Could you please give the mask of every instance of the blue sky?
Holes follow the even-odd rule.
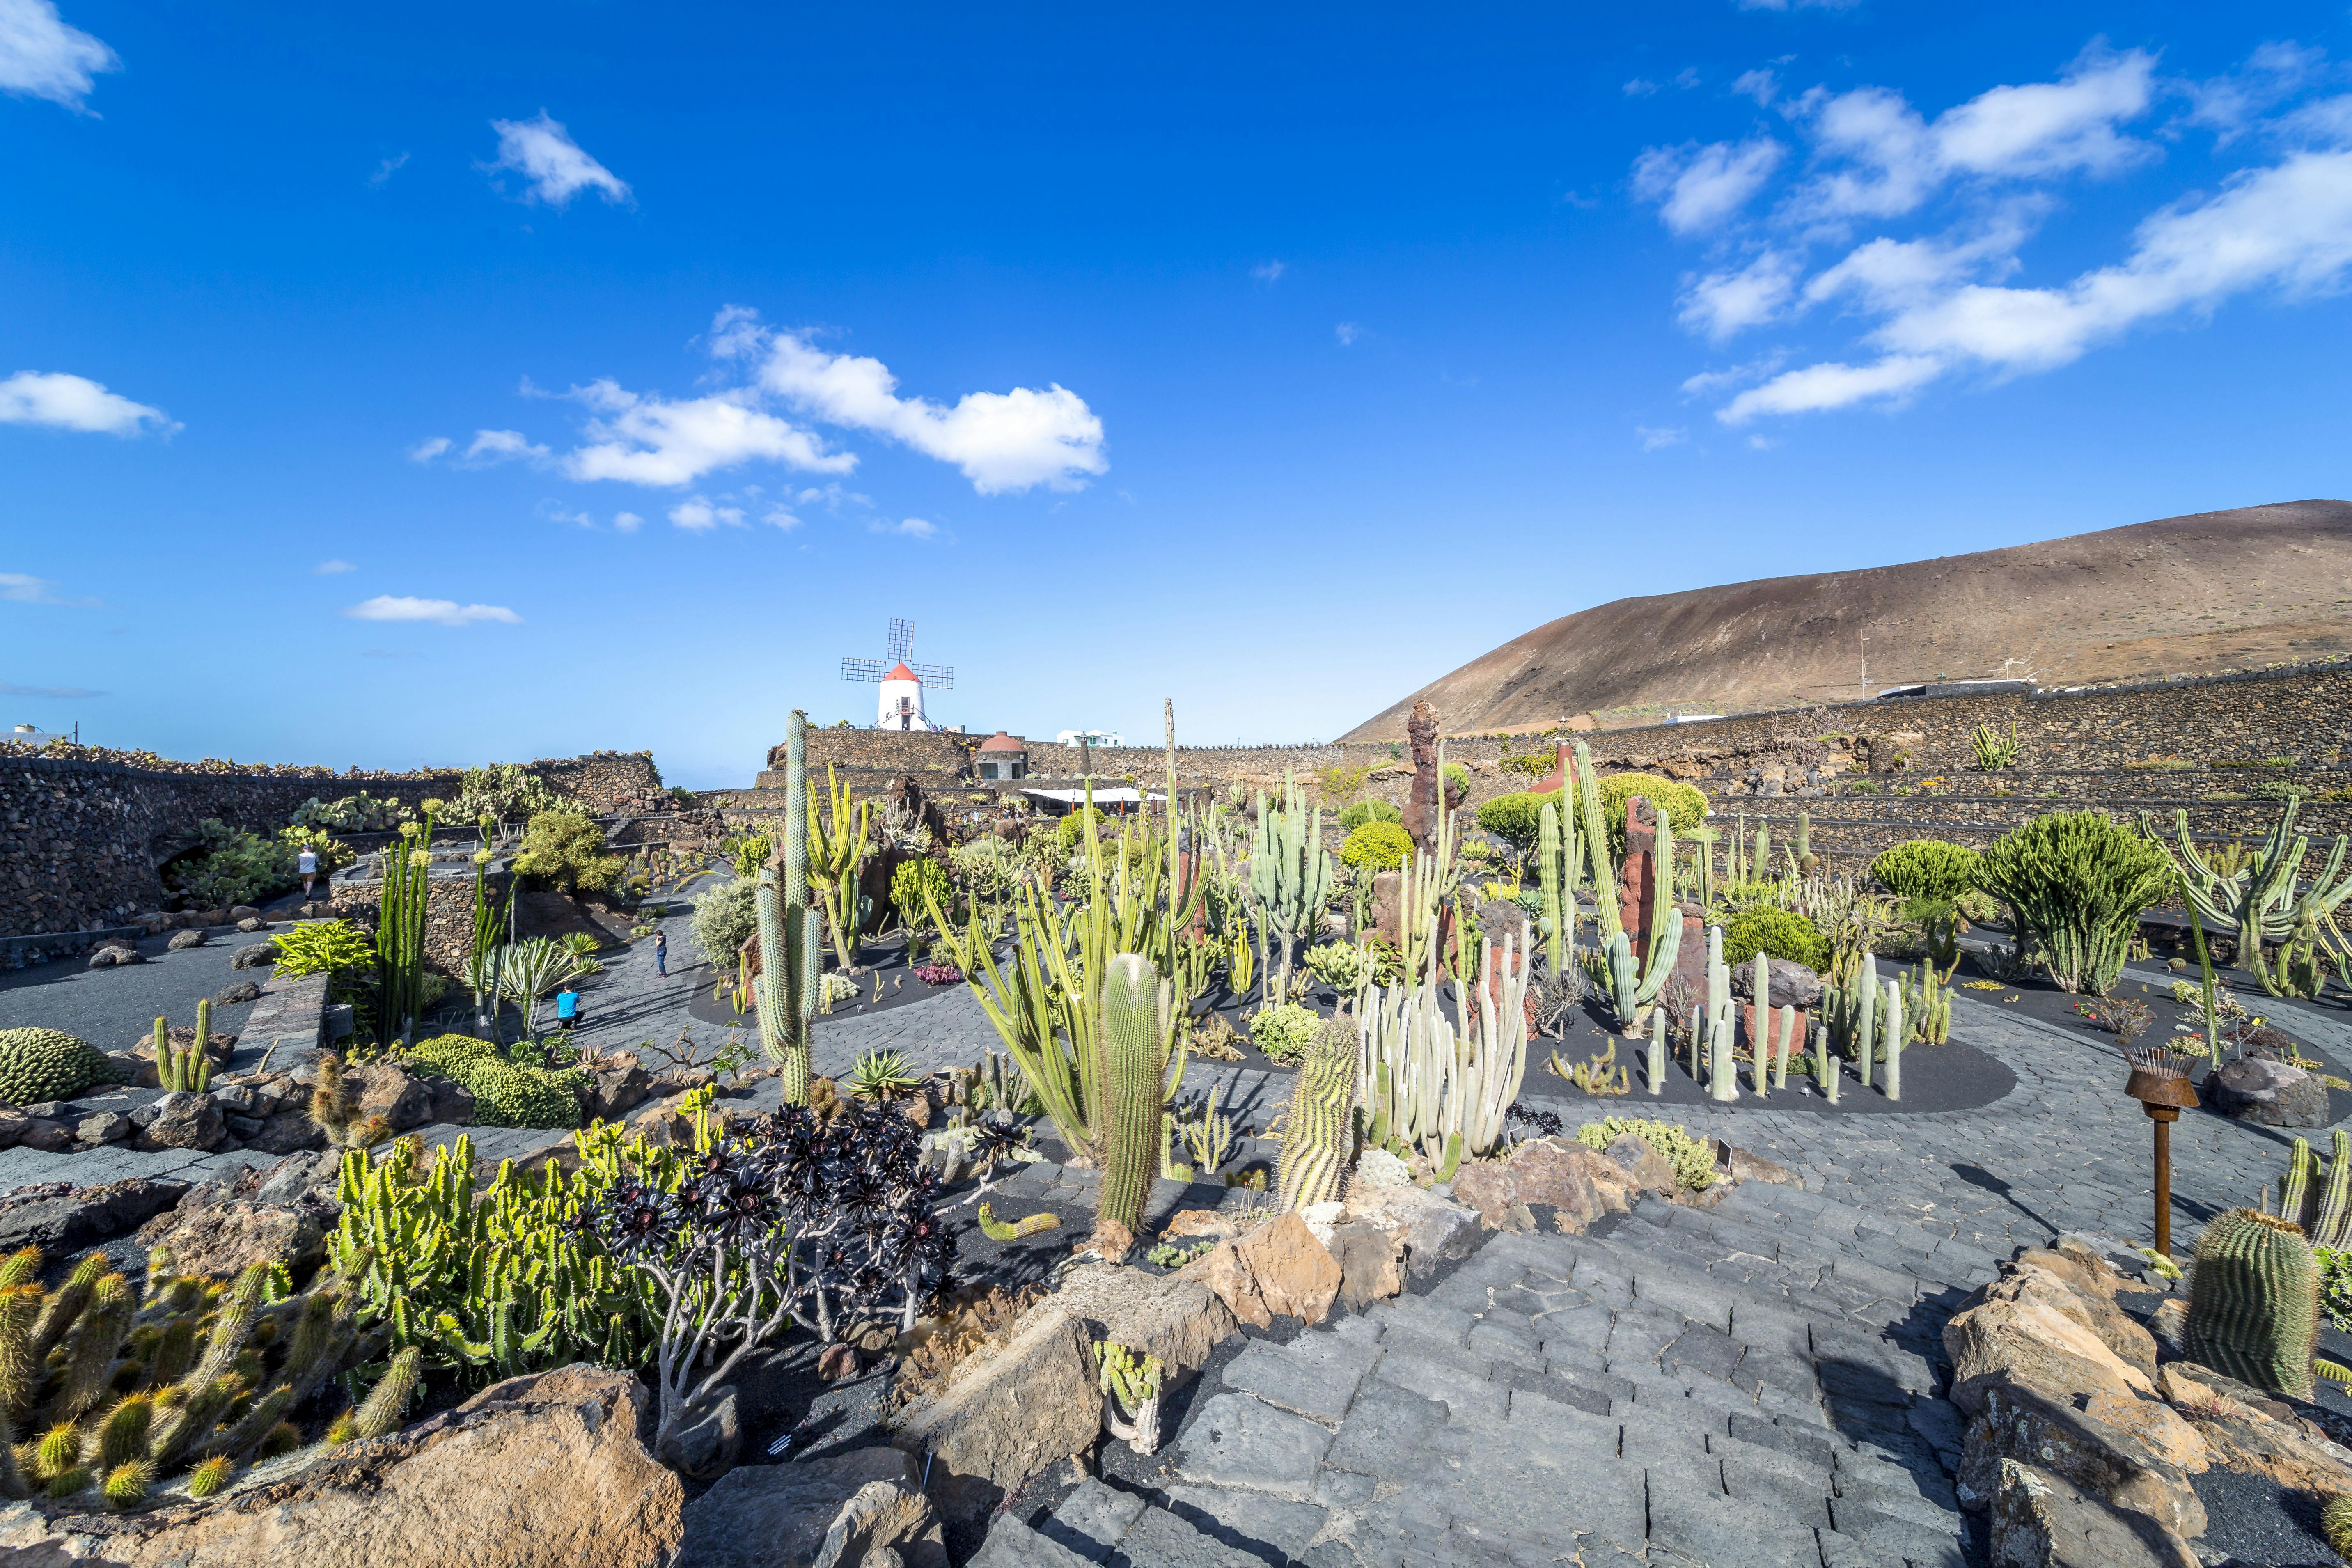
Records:
[[[867,721],[872,692],[836,679],[841,656],[879,654],[887,616],[914,620],[918,657],[958,668],[935,718],[1034,734],[1086,724],[1153,736],[1167,695],[1189,741],[1321,739],[1475,654],[1558,615],[1627,595],[1962,552],[2214,508],[2344,493],[2352,220],[2352,13],[2319,5],[1828,6],[1191,8],[1184,16],[1116,16],[1097,6],[872,8],[538,5],[366,10],[0,0],[0,718],[179,755],[399,766],[650,747],[675,783],[745,783],[790,707]]]

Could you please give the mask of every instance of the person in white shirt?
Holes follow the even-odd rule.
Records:
[[[310,901],[318,873],[318,858],[315,848],[306,843],[298,854],[297,869],[303,880],[303,892],[305,902]]]

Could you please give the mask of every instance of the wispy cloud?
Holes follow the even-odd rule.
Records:
[[[740,507],[713,501],[701,496],[696,496],[671,509],[667,515],[670,521],[678,528],[694,532],[708,532],[721,526],[740,527],[745,526],[745,511]]]
[[[1689,440],[1689,431],[1684,427],[1651,427],[1636,426],[1635,431],[1643,451],[1655,451],[1685,444]]]
[[[635,512],[625,510],[614,513],[614,526],[616,531],[623,533],[634,533],[642,526],[644,519]]]
[[[1696,142],[1644,150],[1633,167],[1635,195],[1658,205],[1662,220],[1677,234],[1690,234],[1717,226],[1734,216],[1760,190],[1785,156],[1786,147],[1768,136],[1738,143],[1717,142],[1702,146]]]
[[[16,603],[97,608],[102,602],[94,598],[70,598],[58,595],[55,591],[59,585],[53,581],[22,574],[0,573],[0,601]]]
[[[1360,324],[1350,321],[1343,321],[1336,324],[1334,331],[1337,341],[1341,347],[1353,346],[1363,335],[1363,330]]]
[[[0,383],[0,424],[21,424],[131,437],[152,430],[169,435],[182,428],[159,409],[134,403],[84,377],[67,374],[21,371]],[[0,13],[0,25],[7,19]]]
[[[1636,98],[1653,96],[1660,90],[1659,84],[1654,81],[1640,78],[1630,79],[1623,84],[1622,90],[1625,96]]]
[[[920,539],[935,538],[939,531],[936,525],[921,518],[908,517],[895,522],[877,520],[868,524],[869,531]]]
[[[425,439],[406,450],[410,460],[422,464],[427,464],[450,450],[453,444],[450,437],[436,436]]]
[[[579,146],[563,124],[553,121],[543,109],[533,121],[492,121],[499,138],[499,159],[480,166],[487,174],[509,171],[521,174],[527,183],[520,200],[562,208],[582,191],[594,190],[610,205],[633,205],[632,188]]]
[[[473,466],[488,466],[510,460],[544,461],[551,456],[548,446],[530,443],[521,433],[509,429],[478,431],[463,455],[461,461]]]
[[[91,699],[101,698],[109,694],[101,690],[61,686],[41,687],[0,683],[0,696],[58,699]]]
[[[354,563],[340,559],[331,559],[321,563],[313,568],[314,574],[331,575],[346,574],[356,570]]]
[[[406,151],[398,154],[383,159],[375,171],[370,177],[369,184],[373,186],[380,187],[385,184],[394,174],[410,161],[411,153]]]
[[[0,0],[0,89],[14,95],[44,99],[88,114],[83,100],[94,88],[93,75],[121,69],[121,61],[112,49],[99,39],[65,23],[52,0]]]
[[[484,622],[520,624],[522,618],[509,607],[479,604],[460,605],[454,600],[388,595],[379,595],[345,609],[343,615],[352,619],[373,622],[433,624],[449,626],[461,626]]]
[[[1278,259],[1272,259],[1251,268],[1251,276],[1265,284],[1271,285],[1278,282],[1288,270],[1287,264]]]

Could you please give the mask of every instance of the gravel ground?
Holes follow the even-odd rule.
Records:
[[[197,1003],[240,981],[266,979],[268,971],[233,971],[230,963],[236,950],[267,938],[219,927],[204,947],[167,951],[168,933],[136,942],[147,963],[90,970],[84,956],[0,973],[0,1027],[46,1026],[76,1035],[106,1050],[127,1048],[150,1031],[159,1013],[176,1025],[193,1026]],[[238,1033],[252,1003],[214,1008],[215,1032]]]

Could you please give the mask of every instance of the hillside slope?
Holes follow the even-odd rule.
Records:
[[[2022,546],[1857,571],[1769,579],[1612,602],[1543,625],[1430,683],[1340,737],[1351,741],[1397,739],[1415,700],[1428,699],[1450,733],[1548,725],[1571,714],[1614,710],[1733,711],[1855,698],[1863,693],[1862,655],[1868,654],[1868,689],[1940,679],[2032,677],[2046,686],[2217,670],[2352,649],[2352,502],[2314,500],[2171,518]]]

